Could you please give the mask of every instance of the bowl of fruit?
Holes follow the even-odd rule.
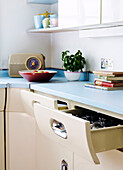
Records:
[[[50,80],[57,72],[58,71],[43,70],[32,70],[34,71],[28,70],[22,70],[24,71],[19,71],[19,74],[24,78],[30,82],[46,82]]]

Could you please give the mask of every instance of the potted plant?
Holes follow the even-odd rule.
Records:
[[[64,67],[66,71],[64,72],[65,76],[68,80],[78,80],[80,77],[82,70],[83,72],[82,68],[83,69],[85,64],[86,64],[85,58],[82,56],[82,53],[79,49],[75,54],[71,54],[69,55],[67,54],[71,52],[67,50],[68,51],[62,52],[62,56],[63,66]]]

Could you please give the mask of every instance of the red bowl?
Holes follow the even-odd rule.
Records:
[[[58,71],[54,71],[42,70],[46,72],[47,73],[33,73],[33,71],[25,70],[23,71],[19,71],[19,74],[24,78],[30,82],[46,82],[50,80],[57,72]]]

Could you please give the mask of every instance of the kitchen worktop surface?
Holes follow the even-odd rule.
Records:
[[[64,83],[60,82],[62,83],[54,83],[50,84],[46,83],[42,84],[33,84],[31,85],[31,89],[46,93],[61,97],[67,99],[77,102],[89,105],[103,109],[114,112],[116,112],[123,115],[123,90],[111,91],[106,91],[84,87],[84,83],[88,83],[86,82],[68,82]]]
[[[8,83],[6,82],[2,82],[0,79],[0,88],[7,88],[8,87]]]
[[[84,81],[78,81],[72,82],[68,81],[63,77],[55,77],[51,79],[51,81],[43,83],[35,83],[29,82],[22,78],[12,78],[5,76],[7,77],[0,77],[0,88],[12,87],[13,88],[29,88],[37,91],[46,93],[60,97],[71,100],[77,102],[85,104],[99,108],[109,111],[115,112],[118,114],[123,115],[123,90],[111,91],[106,91],[95,89],[88,88],[84,87],[84,83],[87,83],[87,81],[83,82]]]
[[[23,78],[16,78],[4,77],[0,77],[0,87],[1,89],[1,84],[3,84],[2,88],[5,88],[6,86],[6,85],[11,88],[30,88],[30,85],[33,84],[47,84],[48,83],[48,84],[56,82],[56,83],[59,82],[66,82],[67,80],[63,77],[56,77],[52,78],[49,82],[46,83],[39,83],[33,82],[29,82]]]
[[[5,88],[6,86],[7,84],[7,87],[14,88],[29,88],[30,83],[24,79],[22,78],[16,78],[4,77],[0,77],[0,88],[2,83],[3,84],[4,84],[5,87],[2,88]]]

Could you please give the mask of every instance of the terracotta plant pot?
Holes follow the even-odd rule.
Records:
[[[76,72],[64,71],[65,76],[67,80],[74,81],[79,80],[81,75],[81,72],[77,72],[76,70]]]

